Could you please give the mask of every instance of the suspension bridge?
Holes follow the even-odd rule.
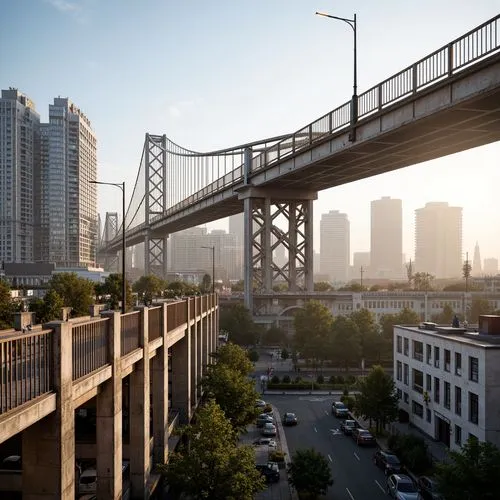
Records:
[[[221,150],[201,153],[179,146],[163,135],[146,134],[136,181],[125,217],[127,247],[145,243],[145,273],[166,271],[166,242],[169,234],[235,214],[244,212],[245,305],[255,312],[254,299],[271,292],[273,281],[278,278],[287,283],[290,292],[313,291],[313,203],[319,191],[494,142],[500,140],[500,14],[345,103],[296,132]],[[122,245],[117,213],[108,213],[104,224],[101,251],[108,256],[116,256]],[[288,259],[284,265],[273,262],[273,251],[282,244]]]

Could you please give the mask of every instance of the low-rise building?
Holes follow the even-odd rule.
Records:
[[[477,331],[470,331],[463,328],[441,327],[433,323],[423,323],[419,326],[394,326],[394,369],[396,389],[400,400],[400,409],[407,414],[409,421],[431,437],[444,443],[451,449],[458,449],[471,435],[482,441],[489,441],[500,447],[500,316],[480,316]]]

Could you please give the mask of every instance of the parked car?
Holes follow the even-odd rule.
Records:
[[[257,399],[255,405],[256,408],[264,408],[266,406],[266,402],[265,401],[261,399]]]
[[[268,414],[260,414],[257,418],[256,422],[256,426],[259,428],[263,427],[266,423],[274,423],[274,419],[272,415]]]
[[[3,470],[18,471],[22,471],[22,460],[21,456],[17,455],[11,455],[3,459],[0,465],[0,469]]]
[[[272,448],[276,448],[277,444],[275,440],[271,438],[267,437],[260,437],[253,442],[253,444],[257,446],[266,445]]]
[[[402,474],[394,474],[390,475],[387,481],[387,492],[390,497],[399,500],[421,500],[421,497],[418,491],[417,487],[409,476]]]
[[[355,420],[347,419],[341,423],[340,428],[342,432],[346,435],[351,435],[353,430],[359,427],[359,425]]]
[[[423,500],[443,500],[442,496],[439,492],[437,482],[433,478],[425,476],[420,476],[418,480],[417,484],[420,490],[420,493]]]
[[[396,455],[392,452],[388,450],[379,450],[375,452],[373,459],[375,465],[379,467],[385,472],[386,476],[397,474],[401,472],[401,465],[400,461]]]
[[[295,414],[293,413],[288,412],[284,414],[283,419],[283,424],[289,426],[297,425],[298,421],[298,420]]]
[[[257,464],[256,467],[265,478],[267,483],[272,483],[279,482],[280,478],[280,474],[279,469],[277,471],[273,464],[269,463],[264,464]]]
[[[376,441],[372,434],[368,431],[360,428],[356,428],[352,430],[351,436],[354,440],[358,446],[364,445],[367,446],[372,446],[376,445]]]
[[[276,426],[272,423],[265,423],[263,427],[261,432],[263,436],[276,436],[277,432],[276,430]]]
[[[340,418],[347,418],[349,414],[349,411],[347,407],[342,402],[338,401],[332,403],[332,413],[335,417]]]
[[[88,493],[96,493],[97,489],[97,474],[96,469],[92,468],[93,469],[88,469],[82,472],[80,476],[79,482],[78,489],[79,494]]]

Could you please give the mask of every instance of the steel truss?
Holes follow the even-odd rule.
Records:
[[[103,236],[104,247],[117,236],[119,228],[118,221],[118,216],[117,212],[106,212],[105,222]],[[111,253],[101,250],[100,257],[103,261],[104,268],[106,271],[117,272],[119,271],[119,263],[118,252]]]

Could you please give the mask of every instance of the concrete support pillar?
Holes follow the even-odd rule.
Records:
[[[148,328],[148,308],[144,306],[141,310],[141,327],[140,344],[143,350],[143,358],[135,364],[134,369],[130,375],[130,469],[132,493],[132,499],[145,499],[149,496],[146,484],[150,467],[150,370]]]
[[[184,337],[173,345],[171,349],[172,353],[172,408],[179,410],[179,424],[186,424],[190,421],[191,417],[191,340],[188,327],[185,333]],[[189,319],[189,303],[187,300],[186,306],[188,309],[187,316]]]
[[[99,498],[103,498],[120,500],[123,494],[122,475],[122,388],[121,365],[121,330],[120,326],[121,316],[119,312],[114,312],[105,315],[109,317],[108,338],[108,344],[112,374],[110,379],[101,384],[97,396],[96,430],[97,472],[98,479],[97,486],[97,494]]]
[[[168,381],[169,377],[168,366],[167,325],[167,304],[164,302],[162,312],[161,333],[163,341],[162,346],[156,350],[156,355],[152,361],[152,378],[153,402],[152,406],[153,416],[154,448],[153,452],[154,458],[154,463],[163,464],[167,462],[168,456]]]
[[[202,352],[203,358],[204,372],[206,371],[206,367],[211,361],[210,354],[210,350],[208,330],[208,314],[206,314],[202,320],[202,334],[203,354]],[[205,296],[205,306],[208,302]]]
[[[313,236],[313,200],[307,200],[303,202],[307,208],[307,217],[305,223],[305,286],[305,290],[312,292],[314,291],[314,265],[313,267],[314,259]]]
[[[198,381],[199,383],[198,374],[198,344],[197,327],[198,327],[196,319],[198,312],[199,297],[194,297],[189,300],[188,298],[190,311],[194,310],[194,315],[195,319],[193,325],[189,320],[188,330],[191,341],[190,355],[191,361],[191,405],[196,406],[198,402]]]
[[[52,499],[73,500],[75,496],[75,419],[72,398],[72,336],[71,323],[54,322],[46,325],[53,329],[53,337],[54,387],[57,397],[56,411],[23,431],[22,440],[23,473],[22,480],[23,487],[22,496],[23,500],[47,500]]]

